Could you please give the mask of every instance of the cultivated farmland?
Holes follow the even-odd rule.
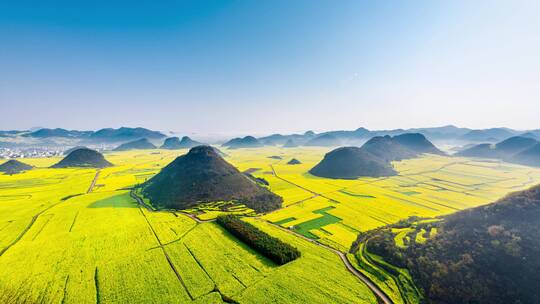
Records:
[[[227,150],[227,160],[240,169],[268,182],[270,190],[284,198],[283,208],[267,214],[258,215],[244,206],[232,206],[219,202],[184,211],[151,211],[141,206],[130,195],[130,188],[147,180],[185,150],[146,150],[106,153],[105,158],[116,166],[102,169],[46,169],[60,159],[24,159],[28,163],[38,168],[16,175],[0,175],[0,286],[7,290],[25,289],[33,298],[56,303],[110,303],[114,302],[201,303],[218,303],[236,301],[242,303],[376,303],[375,296],[366,285],[348,271],[338,255],[295,234],[312,239],[343,252],[347,252],[358,233],[397,222],[410,216],[429,218],[488,203],[510,192],[526,188],[540,181],[540,170],[506,163],[453,157],[430,156],[394,163],[399,175],[385,178],[361,178],[354,180],[335,180],[315,177],[307,173],[329,149],[305,148],[268,148]],[[216,216],[228,212],[243,215],[245,220],[267,233],[299,249],[301,257],[280,267],[255,251],[212,221]],[[361,250],[356,256],[347,256],[361,270],[362,264],[380,263],[375,255]],[[381,287],[398,303],[400,286],[388,281],[389,287]],[[287,165],[291,158],[297,158],[302,164]],[[416,237],[421,243],[424,233]]]

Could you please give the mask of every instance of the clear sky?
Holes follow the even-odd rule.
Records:
[[[192,133],[259,134],[310,130],[353,129],[362,126],[372,129],[435,126],[449,124],[477,128],[503,126],[523,129],[540,127],[540,1],[319,1],[315,0],[259,1],[49,1],[0,1],[0,129],[21,129],[39,126],[75,129],[95,129],[105,127],[136,126]]]

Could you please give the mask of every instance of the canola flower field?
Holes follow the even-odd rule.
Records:
[[[246,220],[272,235],[298,248],[302,254],[301,258],[280,267],[240,242],[215,223],[195,221],[182,212],[152,212],[140,206],[130,195],[130,188],[148,179],[176,157],[188,151],[148,150],[106,153],[105,157],[116,166],[103,169],[48,169],[57,159],[24,159],[26,163],[36,166],[34,170],[15,175],[0,175],[0,288],[27,293],[35,300],[56,303],[222,303],[226,302],[253,303],[376,303],[376,298],[369,289],[346,269],[336,254],[270,224],[276,224],[344,252],[348,250],[359,232],[393,223],[410,216],[433,217],[492,202],[510,192],[526,188],[540,181],[540,170],[498,162],[451,157],[430,156],[394,163],[400,175],[386,178],[362,178],[355,180],[334,180],[315,177],[307,173],[329,150],[321,148],[268,148],[224,150],[228,155],[226,159],[241,170],[266,180],[271,190],[284,198],[284,208],[255,217],[252,211],[240,206],[233,207],[232,211],[249,216]],[[222,213],[217,202],[194,210],[186,210],[203,220],[211,220]],[[302,161],[300,165],[286,165],[292,157]]]

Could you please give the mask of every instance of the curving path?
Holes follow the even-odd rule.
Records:
[[[333,248],[288,229],[280,226],[269,221],[264,220],[257,218],[258,220],[263,221],[279,229],[303,239],[304,240],[321,247],[334,253],[338,255],[342,261],[344,265],[349,272],[355,276],[365,284],[376,296],[381,303],[388,304],[393,304],[392,300],[374,283],[370,279],[364,275],[353,266],[347,258],[347,256],[342,252]],[[130,192],[130,196],[135,199],[140,206],[145,208],[151,212],[156,211],[146,204],[144,202],[140,197],[135,194],[133,190]],[[213,222],[216,220],[214,219],[204,220],[198,219],[195,215],[184,212],[178,212],[192,219],[198,223]]]

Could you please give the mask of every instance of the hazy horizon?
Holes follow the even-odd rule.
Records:
[[[27,129],[35,126],[84,130],[128,126],[193,134],[255,135],[330,130],[418,128],[450,125],[472,128],[508,127],[522,130],[538,129],[540,64],[540,21],[537,17],[540,1],[454,1],[450,2],[400,1],[390,3],[351,1],[274,1],[270,2],[226,1],[185,1],[170,3],[96,1],[84,4],[68,1],[18,1],[11,3],[0,3],[0,38],[3,42],[0,58],[0,106],[3,114],[0,129]]]

